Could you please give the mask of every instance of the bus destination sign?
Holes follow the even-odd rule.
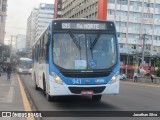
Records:
[[[104,23],[82,23],[84,22],[78,23],[68,23],[64,22],[66,23],[62,23],[62,29],[78,29],[93,30],[106,30],[107,28],[106,24]]]

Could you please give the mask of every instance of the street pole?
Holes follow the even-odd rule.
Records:
[[[4,50],[2,53],[2,62],[4,62],[4,57],[3,59],[4,55]]]
[[[129,59],[128,61],[129,57],[129,52],[127,55],[126,67],[126,71],[125,72],[127,78],[128,70],[128,63]],[[128,51],[128,50],[127,49],[127,51]]]
[[[11,63],[11,54],[12,44],[12,40],[13,36],[11,36],[11,40],[10,47],[10,53],[9,60]]]
[[[12,53],[11,55],[12,45],[13,37],[18,37],[16,36],[11,35],[11,39],[10,48],[10,54],[9,59],[11,63],[11,59]]]
[[[144,69],[144,50],[146,37],[146,34],[143,34],[142,38],[143,42],[142,53],[142,69]]]

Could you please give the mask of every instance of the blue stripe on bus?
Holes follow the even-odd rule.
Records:
[[[66,77],[63,75],[62,74],[53,64],[49,64],[51,65],[50,68],[49,72],[50,70],[50,74],[51,76],[53,71],[63,80],[65,84],[72,85],[73,83],[73,79],[74,81],[78,80],[76,81],[80,80],[81,81],[80,84],[88,84],[86,85],[93,84],[91,85],[103,84],[107,84],[111,79],[116,72],[119,71],[120,67],[120,63],[118,61],[118,63],[110,74],[111,75],[109,75],[105,77],[101,77],[91,78],[76,78]],[[100,83],[102,82],[97,83],[99,82],[96,82],[96,80],[104,80],[104,82]],[[90,81],[89,84],[86,83],[86,80],[89,80]]]

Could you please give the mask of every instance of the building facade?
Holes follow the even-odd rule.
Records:
[[[53,4],[49,4],[41,3],[38,9],[38,11],[36,19],[36,28],[35,32],[36,30],[35,36],[36,34],[35,39],[36,40],[37,39],[45,28],[51,21],[52,19],[53,21],[54,15],[54,5]]]
[[[97,16],[98,8],[98,0],[63,0],[62,5],[62,18],[86,18],[97,19],[98,15]]]
[[[16,52],[26,52],[26,35],[18,34],[16,37],[16,42],[15,46],[16,48]]]
[[[130,53],[134,53],[139,50],[141,50],[143,43],[146,45],[144,45],[146,53],[148,51],[151,55],[155,55],[159,53],[160,51],[160,5],[160,0],[108,0],[108,4],[107,17],[108,20],[113,20],[115,21],[118,33],[120,47],[121,53],[125,53],[126,50]],[[146,34],[146,38],[144,41],[144,34]]]
[[[56,19],[61,18],[62,10],[62,0],[55,0],[54,5],[54,19]]]
[[[38,9],[36,8],[34,9],[33,10],[27,20],[27,26],[26,41],[26,48],[28,48],[30,50],[32,47],[33,42],[35,41],[36,35],[36,22],[38,11]]]
[[[106,12],[106,20],[110,20],[115,22],[118,34],[120,50],[121,53],[133,54],[134,53],[142,51],[143,41],[145,42],[145,50],[151,54],[151,55],[155,55],[160,53],[160,0],[104,0],[108,2],[105,3],[106,7],[106,11],[104,11],[104,13]],[[63,0],[62,7],[62,17],[65,18],[81,18],[98,19],[100,12],[98,12],[100,5],[102,8],[104,4],[101,2],[105,2],[102,0],[78,0],[80,1],[74,0]],[[143,34],[146,34],[146,38],[144,41],[143,37]]]
[[[27,40],[26,48],[30,50],[31,50],[33,44],[40,35],[47,25],[49,25],[49,24],[54,17],[54,5],[52,4],[48,4],[42,3],[38,6],[40,7],[38,8],[33,9],[33,10],[28,18],[27,23],[27,32],[26,36]]]
[[[6,15],[7,7],[7,0],[0,0],[0,42],[3,43],[4,43],[5,31],[6,18],[7,14]]]

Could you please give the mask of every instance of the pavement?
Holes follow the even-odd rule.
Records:
[[[152,83],[150,78],[148,77],[140,77],[139,76],[138,81],[137,83],[142,84],[146,84],[153,85],[160,86],[160,79],[158,78],[157,80],[157,78],[153,80],[153,83]],[[130,82],[133,83],[133,79],[128,78],[126,79],[120,81]]]
[[[11,79],[9,80],[7,80],[7,76],[6,73],[2,73],[0,77],[0,114],[1,114],[0,116],[2,115],[2,112],[7,111],[25,111],[24,105],[21,93],[20,86],[19,84],[17,75],[14,72],[11,76]],[[24,120],[27,118],[16,118],[4,117],[0,117],[0,119],[1,120]]]

